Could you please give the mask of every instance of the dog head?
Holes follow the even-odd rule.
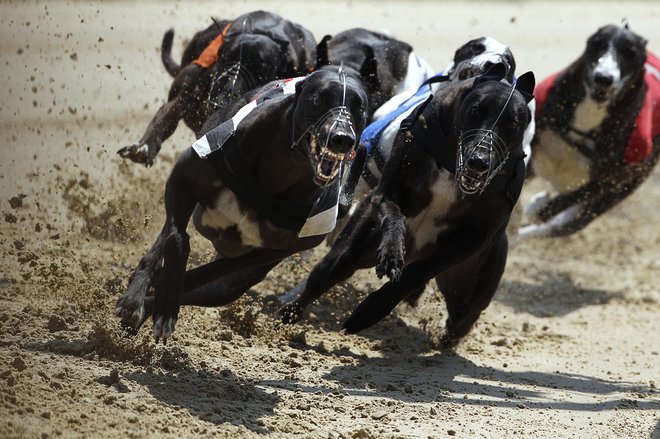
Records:
[[[464,194],[481,194],[490,182],[500,171],[510,157],[523,158],[522,143],[524,132],[531,118],[527,104],[533,97],[535,82],[533,72],[524,73],[512,86],[502,81],[506,73],[506,66],[498,63],[484,75],[474,79],[464,91],[454,118],[454,126],[457,131],[458,143],[456,162],[456,181],[459,188]]]
[[[317,46],[317,60],[315,70],[323,69],[329,66],[343,66],[346,72],[351,72],[354,76],[357,71],[358,77],[362,82],[363,89],[367,92],[369,99],[368,115],[372,115],[376,108],[381,105],[385,100],[381,85],[381,76],[379,71],[377,58],[373,47],[367,44],[357,45],[353,43],[344,53],[338,54],[337,47],[344,47],[341,43],[334,47],[334,51],[329,50],[329,42],[335,39],[330,35],[325,35],[321,41]],[[344,43],[346,38],[341,38]]]
[[[646,57],[646,40],[629,30],[627,24],[622,27],[611,25],[604,26],[588,39],[585,51],[581,58],[585,66],[585,83],[588,95],[597,102],[605,102],[611,100],[628,84],[633,82],[643,74]]]
[[[313,169],[315,182],[320,186],[327,186],[338,174],[342,163],[352,159],[357,142],[366,123],[369,99],[356,71],[336,66],[325,66],[322,70],[318,70],[296,84],[296,101],[293,114],[294,136],[307,152]]]
[[[456,50],[453,61],[448,68],[448,75],[450,80],[463,80],[483,74],[487,71],[494,65],[500,63],[506,67],[506,72],[505,77],[510,84],[512,82],[515,70],[515,61],[512,53],[508,47],[491,37],[483,37],[471,40]]]
[[[230,104],[247,92],[259,86],[279,78],[286,77],[288,47],[286,43],[277,42],[265,36],[256,34],[240,34],[221,46],[218,53],[218,61],[215,65],[215,72],[209,95],[209,102],[215,109]]]

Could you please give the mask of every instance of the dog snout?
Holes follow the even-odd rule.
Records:
[[[612,85],[614,80],[613,76],[604,72],[598,72],[598,71],[594,73],[594,82],[596,85],[608,87]]]
[[[330,140],[330,146],[334,151],[343,152],[347,152],[351,150],[355,145],[356,139],[354,135],[348,132],[340,131],[332,134]]]
[[[480,155],[474,154],[468,159],[467,164],[469,168],[477,172],[484,172],[489,169],[490,165],[488,158]]]

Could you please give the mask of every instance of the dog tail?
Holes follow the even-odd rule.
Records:
[[[171,28],[164,34],[161,46],[161,59],[166,70],[172,77],[176,77],[181,69],[181,66],[172,58],[171,54],[172,46],[174,35],[174,30],[175,29]]]

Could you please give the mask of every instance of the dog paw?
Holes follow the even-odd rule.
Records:
[[[281,307],[277,312],[276,310],[275,316],[279,318],[282,322],[282,323],[290,325],[296,323],[302,318],[303,308],[299,305],[295,303],[291,303]]]
[[[460,337],[455,337],[447,333],[442,335],[440,342],[440,349],[444,351],[454,352],[460,340]]]
[[[134,162],[143,164],[148,167],[153,165],[153,158],[150,149],[149,145],[145,144],[141,145],[137,143],[121,148],[116,152],[123,158],[131,159]]]
[[[157,344],[161,339],[165,345],[170,337],[171,337],[175,329],[176,321],[176,317],[171,317],[159,316],[154,319],[153,330],[153,335]]]
[[[143,272],[137,271],[132,276],[126,293],[117,301],[114,311],[115,316],[120,317],[122,327],[127,328],[131,328],[136,331],[141,327],[148,317],[148,308],[151,308],[152,302],[151,298],[146,304],[146,294],[149,290],[151,284],[148,276]]]
[[[551,197],[549,193],[544,191],[534,194],[531,198],[529,204],[525,207],[524,212],[525,215],[531,222],[536,223],[543,222],[539,215],[541,211],[545,206]]]
[[[379,278],[386,276],[393,282],[395,282],[400,278],[404,261],[402,252],[394,250],[395,251],[380,250],[377,255],[376,273]]]

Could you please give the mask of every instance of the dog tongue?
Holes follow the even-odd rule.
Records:
[[[331,176],[335,168],[336,162],[336,161],[324,158],[321,162],[321,170],[324,176]]]

